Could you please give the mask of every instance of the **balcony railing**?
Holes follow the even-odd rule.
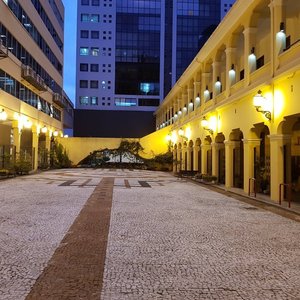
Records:
[[[53,102],[62,108],[65,108],[66,106],[65,100],[64,99],[62,95],[58,93],[54,93],[53,96]]]
[[[8,56],[8,49],[4,44],[2,40],[0,38],[0,58],[4,58]]]
[[[43,80],[32,68],[27,65],[24,65],[23,63],[22,68],[22,73],[21,73],[23,78],[37,89],[40,91],[46,91],[47,89],[47,87]]]

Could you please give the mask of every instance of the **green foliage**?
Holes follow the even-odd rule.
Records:
[[[15,162],[14,167],[16,173],[21,175],[28,174],[32,169],[32,164],[31,157],[26,157],[23,155],[19,155]]]
[[[53,168],[67,168],[71,167],[72,162],[71,161],[69,158],[65,148],[59,143],[58,142],[54,140],[52,146],[52,148],[50,154],[50,166]]]

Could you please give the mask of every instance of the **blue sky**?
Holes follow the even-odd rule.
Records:
[[[65,16],[64,39],[64,89],[67,94],[72,102],[75,103],[75,80],[76,58],[76,39],[77,5],[77,0],[62,0],[65,8]]]

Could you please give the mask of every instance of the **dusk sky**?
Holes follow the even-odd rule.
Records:
[[[76,58],[76,37],[77,5],[77,0],[63,0],[65,8],[65,13],[64,42],[64,89],[67,94],[72,102],[75,103],[75,80]]]

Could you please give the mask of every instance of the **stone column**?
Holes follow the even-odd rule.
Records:
[[[244,48],[244,59],[245,59],[244,63],[245,69],[244,67],[245,73],[245,84],[247,87],[250,83],[250,74],[254,71],[256,70],[256,59],[255,52],[256,36],[257,28],[252,27],[248,27],[243,31],[244,37],[244,43],[245,47]],[[254,52],[252,56],[249,56],[251,53],[252,48],[254,48]]]
[[[202,103],[203,103],[210,100],[210,95],[208,96],[204,95],[204,91],[206,90],[206,86],[211,93],[210,87],[210,83],[211,73],[207,73],[209,72],[205,73],[202,73],[202,81],[201,79],[202,85],[202,95],[201,95],[203,99]]]
[[[32,139],[33,157],[33,170],[37,170],[38,166],[38,155],[39,137],[39,133],[37,127],[38,126],[33,126],[32,129]]]
[[[173,168],[173,172],[176,173],[177,171],[177,150],[174,146],[173,151],[173,165],[172,163]]]
[[[227,97],[230,96],[230,89],[232,85],[236,82],[236,77],[235,75],[235,80],[231,78],[230,79],[229,72],[231,69],[232,65],[235,65],[235,70],[236,68],[236,48],[226,48],[225,52],[226,54],[226,95]]]
[[[207,154],[208,150],[212,149],[211,148],[211,145],[207,145],[203,144],[205,145],[201,145],[201,173],[206,174],[207,174],[208,170],[207,169]]]
[[[284,182],[284,168],[286,167],[287,174],[289,169],[290,161],[288,166],[284,166],[284,153],[283,149],[286,144],[288,150],[291,143],[291,135],[269,135],[270,141],[270,178],[271,200],[278,202],[279,200],[279,184],[288,182]],[[288,162],[290,159],[290,153],[287,153],[287,157],[286,161]]]
[[[187,109],[188,107],[188,113],[191,113],[194,109],[194,90],[193,88],[189,88],[188,91],[188,104]],[[192,102],[192,106],[191,104]]]
[[[200,102],[198,103],[195,101],[194,108],[195,109],[197,109],[201,104],[201,100],[203,97],[201,94],[201,82],[199,81],[195,81],[194,84],[194,100],[198,97],[200,98]]]
[[[186,150],[187,154],[187,170],[190,171],[192,170],[191,165],[191,161],[192,149],[194,148],[187,146]]]
[[[200,150],[200,146],[196,146],[195,144],[193,152],[194,159],[193,160],[194,165],[193,163],[193,170],[200,172],[202,171],[198,169],[198,151]]]
[[[233,150],[236,144],[236,142],[234,141],[230,141],[226,140],[224,141],[225,147],[225,187],[227,188],[231,188],[233,185]]]
[[[279,65],[278,55],[283,52],[286,46],[286,37],[285,32],[280,33],[280,25],[282,21],[286,26],[286,1],[282,0],[272,0],[269,6],[271,13],[271,50],[273,54],[271,57],[272,66],[273,70],[272,71],[272,75],[278,69]]]
[[[218,76],[220,81],[221,81],[221,77],[220,70],[221,63],[216,61],[212,63],[213,69],[212,83],[213,87],[213,97],[217,96],[221,92],[220,87],[216,87],[215,83],[217,82]]]
[[[259,151],[259,148],[261,141],[260,139],[243,139],[244,149],[244,192],[248,194],[249,184],[249,178],[253,178],[255,177],[254,170],[255,161],[254,160],[254,149],[257,147]]]
[[[212,175],[218,177],[219,171],[218,173],[219,163],[219,154],[218,156],[219,150],[223,145],[222,143],[213,143],[211,144],[212,150]]]
[[[19,154],[20,153],[21,135],[21,128],[19,128],[19,122],[16,120],[15,119],[12,123],[13,139],[13,145],[15,146],[16,152],[17,153]]]

